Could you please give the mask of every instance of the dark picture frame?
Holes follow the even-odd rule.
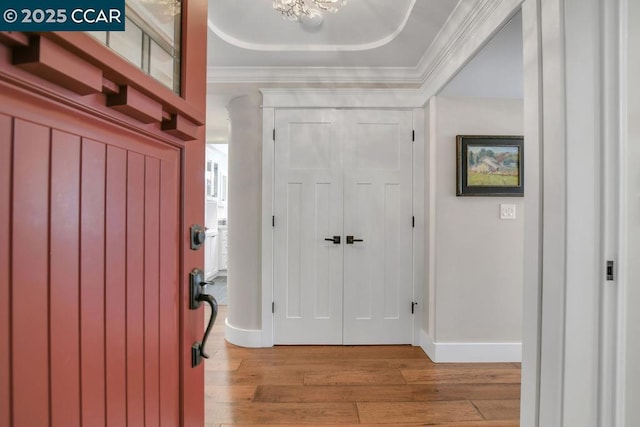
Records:
[[[456,196],[497,196],[524,197],[524,165],[523,136],[494,136],[459,135],[456,137],[457,153]]]

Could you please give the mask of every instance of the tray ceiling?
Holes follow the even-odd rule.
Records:
[[[382,46],[392,41],[404,28],[417,0],[384,0],[364,1],[352,0],[336,14],[326,13],[321,28],[310,28],[298,22],[287,22],[272,8],[270,0],[216,0],[210,4],[210,29],[220,38],[231,45],[245,49],[261,51],[353,51],[366,50]]]
[[[322,25],[318,28],[308,28],[298,22],[285,21],[273,8],[271,0],[209,0],[209,22],[208,61],[211,75],[225,75],[225,70],[235,72],[239,68],[256,72],[274,67],[365,68],[414,68],[418,66],[439,33],[458,4],[459,0],[350,0],[337,14],[325,13]],[[221,81],[233,81],[227,74]],[[469,0],[459,1],[469,5]]]

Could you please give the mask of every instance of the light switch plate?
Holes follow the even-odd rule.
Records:
[[[514,204],[501,204],[500,207],[500,219],[505,220],[515,220],[516,218],[516,205]]]

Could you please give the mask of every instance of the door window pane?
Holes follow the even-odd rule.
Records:
[[[88,33],[112,49],[178,94],[180,90],[180,49],[181,15],[182,0],[126,0],[126,23],[124,32],[90,32]]]
[[[158,45],[155,41],[151,41],[150,48],[150,75],[169,87],[173,87],[174,73],[174,61],[171,54]]]
[[[143,59],[142,51],[143,47],[143,31],[127,17],[125,27],[125,31],[121,32],[109,32],[108,45],[115,51],[138,67],[142,69]]]

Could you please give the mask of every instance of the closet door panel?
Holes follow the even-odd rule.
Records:
[[[345,158],[344,165],[345,187],[344,224],[345,240],[353,235],[354,242],[345,244],[344,283],[344,344],[406,344],[411,342],[412,258],[412,112],[392,111],[346,111],[344,115],[344,136]]]
[[[331,110],[307,110],[303,111],[281,111],[276,114],[276,147],[274,257],[275,343],[280,344],[342,344],[342,299],[343,245],[325,240],[342,235],[342,214],[343,210],[342,153],[336,113]]]

